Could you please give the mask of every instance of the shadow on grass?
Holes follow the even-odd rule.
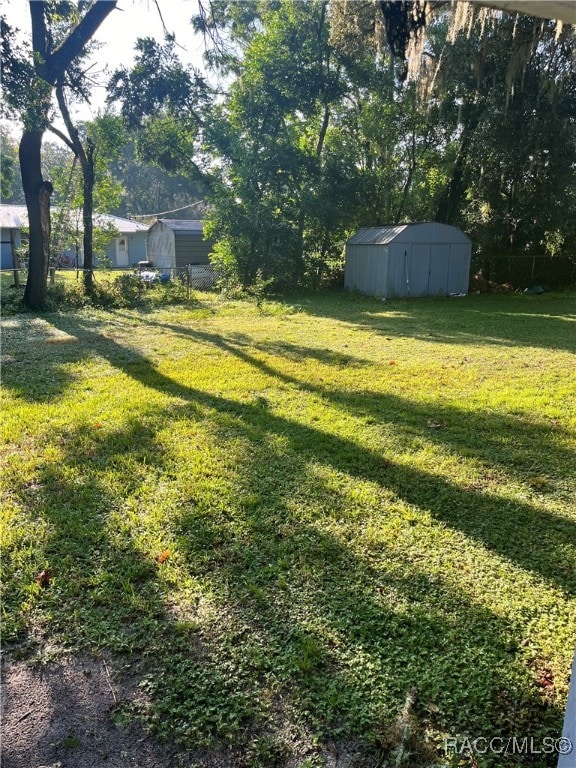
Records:
[[[512,295],[471,295],[459,298],[390,300],[384,301],[345,291],[315,294],[306,299],[297,298],[295,305],[298,310],[312,316],[324,317],[355,325],[371,332],[389,336],[398,335],[436,343],[505,345],[548,348],[576,352],[576,294],[534,296]]]
[[[500,733],[538,732],[559,726],[560,712],[542,707],[520,653],[518,629],[456,589],[376,539],[370,555],[359,555],[349,537],[353,526],[344,497],[333,491],[328,516],[334,518],[335,532],[320,529],[313,510],[297,513],[292,501],[321,480],[310,476],[311,464],[324,464],[342,474],[370,482],[469,537],[500,556],[574,595],[574,523],[539,510],[537,506],[458,486],[442,477],[413,469],[356,442],[277,415],[260,404],[242,403],[183,385],[159,372],[147,358],[99,335],[87,321],[66,319],[65,327],[141,385],[179,399],[170,411],[110,432],[79,429],[63,437],[63,460],[45,465],[34,505],[49,520],[53,533],[45,555],[58,563],[61,575],[44,599],[59,629],[78,632],[80,641],[144,655],[144,683],[153,699],[153,719],[160,733],[188,745],[210,746],[211,740],[263,750],[264,737],[279,750],[283,736],[275,731],[275,721],[289,720],[301,742],[314,733],[327,741],[356,737],[371,749],[386,749],[387,729],[412,685],[419,689],[422,719],[459,731],[494,728]],[[219,429],[240,439],[244,448],[233,463],[240,473],[219,503],[210,506],[176,475],[172,483],[181,490],[169,531],[192,577],[209,588],[215,619],[201,619],[194,604],[190,616],[172,617],[166,610],[167,587],[151,552],[145,553],[131,537],[138,523],[121,525],[128,494],[135,498],[170,469],[170,458],[156,437],[175,418],[210,421]],[[402,398],[311,387],[245,350],[245,341],[189,330],[181,331],[295,387],[312,390],[343,411],[425,433],[426,409]],[[533,426],[491,414],[470,415],[474,444],[456,429],[462,412],[446,407],[442,418],[454,423],[433,438],[507,468],[519,433]],[[550,466],[562,456],[554,430],[538,435],[541,454],[554,453]],[[110,485],[107,471],[120,467],[126,486]],[[402,535],[425,522],[417,516],[400,523]],[[518,457],[522,470],[530,459],[527,442]],[[70,479],[67,467],[87,470]],[[341,523],[348,534],[337,533]],[[325,364],[341,364],[332,357]]]
[[[489,471],[500,467],[509,476],[526,481],[536,476],[549,475],[551,480],[573,479],[576,474],[576,455],[567,441],[572,437],[564,428],[547,420],[527,419],[502,413],[476,412],[436,403],[422,404],[394,395],[356,389],[352,392],[329,385],[305,381],[283,371],[265,358],[283,358],[291,361],[306,362],[308,358],[336,369],[361,368],[375,363],[355,356],[286,342],[257,342],[245,334],[222,334],[204,331],[173,323],[159,323],[149,320],[151,326],[217,349],[233,356],[247,365],[277,380],[321,397],[325,402],[366,421],[366,427],[391,425],[403,429],[405,434],[446,445],[464,458],[469,457],[480,459]],[[534,445],[544,445],[546,450],[535,452]]]
[[[295,748],[314,753],[317,738],[322,746],[354,739],[354,749],[386,752],[390,725],[411,687],[419,692],[421,724],[475,732],[498,727],[501,734],[529,728],[531,734],[556,730],[560,713],[543,704],[518,653],[520,638],[509,623],[408,559],[400,560],[382,539],[374,542],[370,551],[379,563],[389,561],[388,567],[375,567],[344,538],[320,530],[312,516],[296,514],[290,502],[311,479],[307,477],[308,455],[291,450],[289,471],[284,454],[270,449],[268,421],[230,408],[216,415],[219,426],[246,436],[253,456],[242,455],[245,476],[258,483],[259,493],[225,499],[220,507],[204,506],[196,494],[181,498],[168,535],[191,576],[208,589],[215,619],[202,622],[199,603],[193,600],[183,617],[169,612],[166,587],[155,551],[142,551],[121,522],[126,495],[138,496],[154,477],[170,471],[170,457],[158,450],[156,435],[167,419],[147,429],[137,422],[123,429],[91,436],[81,429],[65,435],[66,455],[56,464],[47,464],[39,480],[45,489],[35,503],[54,531],[44,554],[55,570],[54,582],[42,601],[54,627],[74,644],[105,647],[138,659],[145,689],[152,699],[151,722],[162,736],[191,749],[227,746],[243,763],[242,749],[259,749],[264,741],[278,751],[288,747],[282,734],[288,722]],[[112,488],[102,477],[122,463],[133,468],[146,457],[146,466],[125,488]],[[191,421],[205,419],[205,404],[179,407]],[[346,500],[334,495],[330,516],[346,518]],[[83,478],[69,473],[72,467],[82,468],[88,460],[94,464]],[[280,494],[273,480],[280,472],[285,477]]]
[[[209,408],[217,420],[219,414],[233,414],[253,442],[257,443],[264,434],[277,434],[288,438],[294,453],[328,465],[339,471],[381,485],[409,503],[428,510],[438,519],[476,539],[485,546],[530,571],[549,579],[570,594],[576,594],[576,522],[539,510],[538,506],[471,489],[465,490],[442,477],[416,470],[340,436],[275,415],[256,404],[243,403],[183,385],[159,372],[147,359],[132,350],[128,357],[124,347],[91,331],[90,324],[79,321],[76,336],[87,341],[94,335],[93,347],[113,365],[146,387],[187,401],[195,407]],[[533,471],[534,458],[538,459],[538,471],[564,465],[570,470],[574,460],[573,453],[562,444],[563,431],[551,426],[545,429],[519,418],[504,417],[500,414],[466,414],[466,432],[457,428],[463,412],[445,406],[441,412],[453,429],[434,430],[434,439],[454,447],[459,452],[479,457],[487,463]],[[396,396],[367,393],[349,395],[341,390],[337,392],[311,387],[341,408],[412,428],[430,438],[423,420],[439,413],[435,405],[430,413],[425,407]],[[278,371],[268,363],[231,344],[221,335],[187,329],[184,333],[191,338],[209,343],[267,374],[306,389],[309,385]],[[538,441],[537,455],[529,449],[534,440]]]

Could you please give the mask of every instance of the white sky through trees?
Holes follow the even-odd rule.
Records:
[[[138,37],[152,37],[160,41],[164,40],[164,31],[156,3],[152,0],[120,0],[118,6],[102,24],[94,38],[100,45],[90,60],[93,65],[90,73],[99,85],[92,88],[90,105],[84,103],[75,105],[72,110],[75,118],[81,120],[90,120],[105,107],[106,83],[111,73],[120,66],[130,66],[134,59],[134,45]],[[204,50],[202,36],[194,34],[190,20],[198,11],[197,0],[157,0],[167,31],[176,35],[177,51],[183,63],[191,64],[199,69],[203,69],[202,55]],[[21,30],[23,37],[29,37],[31,26],[28,0],[3,0],[2,11],[10,25]],[[16,137],[20,131],[19,125],[2,121]],[[47,134],[48,141],[56,141],[55,137]],[[61,126],[59,119],[55,124]]]

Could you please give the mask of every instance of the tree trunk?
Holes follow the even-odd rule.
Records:
[[[45,306],[50,252],[50,197],[53,190],[51,183],[44,180],[41,171],[41,147],[43,130],[25,130],[19,145],[19,156],[23,190],[25,195],[29,221],[29,246],[28,275],[24,295],[24,304],[29,308],[35,310],[41,309]]]
[[[83,226],[84,272],[83,271],[85,293],[92,296],[93,290],[93,270],[94,266],[93,249],[93,193],[95,180],[94,163],[94,146],[88,141],[85,163],[82,164],[83,178]]]
[[[438,204],[435,220],[447,224],[454,224],[460,201],[464,192],[464,180],[469,148],[473,138],[474,133],[480,122],[481,115],[479,114],[469,119],[468,123],[464,126],[459,150],[453,168],[450,180]]]
[[[20,143],[19,154],[22,182],[28,211],[30,235],[29,246],[29,271],[24,296],[24,304],[31,309],[41,309],[45,303],[46,297],[50,247],[50,197],[53,191],[51,183],[43,179],[41,169],[41,145],[43,134],[49,123],[48,116],[52,92],[56,84],[64,80],[67,69],[83,51],[103,21],[116,8],[117,0],[99,0],[91,5],[63,42],[55,47],[51,32],[46,26],[45,3],[28,0],[32,29],[32,58],[35,74],[33,85],[34,98],[30,98],[24,113],[25,129]]]

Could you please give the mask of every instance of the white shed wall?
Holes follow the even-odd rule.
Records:
[[[148,259],[153,262],[154,267],[161,268],[171,268],[176,266],[175,247],[175,240],[173,231],[159,222],[151,228],[148,235]]]

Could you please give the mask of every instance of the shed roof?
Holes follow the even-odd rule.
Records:
[[[422,236],[425,230],[429,230],[427,234],[431,242],[439,242],[448,235],[451,241],[470,242],[469,238],[459,229],[450,225],[437,222],[416,222],[397,225],[385,225],[377,227],[363,228],[359,230],[348,240],[348,244],[363,244],[386,245],[395,240],[403,242],[409,242],[412,236],[418,231],[418,241],[422,243]]]
[[[28,215],[26,205],[0,204],[0,227],[7,229],[17,229],[28,226]],[[120,233],[127,234],[137,232],[146,232],[148,227],[135,221],[103,213],[95,213],[93,217],[95,225],[112,224]],[[54,206],[51,211],[58,212],[58,206]]]
[[[182,232],[190,232],[201,233],[203,232],[204,222],[200,220],[190,220],[168,219],[158,219],[158,221],[172,230]]]
[[[405,225],[387,226],[364,228],[361,229],[347,241],[351,244],[388,244],[407,228],[410,225]]]

